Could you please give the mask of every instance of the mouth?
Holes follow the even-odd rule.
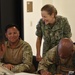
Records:
[[[46,21],[45,20],[45,24],[48,24],[50,22]]]

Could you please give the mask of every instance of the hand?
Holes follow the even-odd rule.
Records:
[[[15,67],[13,66],[15,65],[8,64],[4,64],[2,65],[10,70]]]
[[[51,73],[45,70],[42,70],[40,71],[41,75],[53,75]]]
[[[41,61],[42,59],[43,58],[39,55],[37,55],[36,58],[37,61]]]
[[[4,54],[6,50],[6,48],[4,44],[1,44],[0,47],[0,58],[3,57]]]

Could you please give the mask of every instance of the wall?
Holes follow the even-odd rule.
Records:
[[[42,6],[46,4],[52,4],[53,2],[53,0],[42,0]]]
[[[23,0],[24,5],[23,3],[24,7],[24,40],[26,41],[31,45],[33,52],[34,56],[36,53],[36,37],[35,33],[36,29],[36,25],[40,18],[41,17],[40,10],[42,6],[42,0]],[[33,3],[33,12],[27,12],[27,1],[32,1]],[[40,3],[39,4],[39,2],[40,2]]]

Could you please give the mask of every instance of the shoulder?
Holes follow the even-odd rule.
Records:
[[[42,17],[38,22],[37,26],[38,25],[40,25],[45,24],[43,20],[42,21]]]
[[[21,39],[20,38],[20,42],[25,45],[31,45],[29,43]]]
[[[39,21],[39,23],[43,23],[44,21],[43,22],[42,17]]]
[[[30,44],[28,42],[21,40],[22,43],[23,53],[31,53],[32,55],[32,48]]]
[[[57,49],[57,46],[54,47],[47,52],[46,55],[47,56],[50,58],[53,58],[51,59],[55,58],[56,53]]]
[[[56,20],[63,21],[63,22],[68,20],[67,19],[67,18],[59,15],[57,17],[56,15]]]
[[[29,48],[27,47],[31,48],[30,44],[27,42],[21,39],[20,40],[20,44],[25,48]]]
[[[57,48],[57,46],[54,47],[47,52],[50,53],[51,53],[51,54],[56,52]]]

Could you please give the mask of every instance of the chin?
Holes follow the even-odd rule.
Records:
[[[13,43],[17,41],[15,40],[10,41]]]

